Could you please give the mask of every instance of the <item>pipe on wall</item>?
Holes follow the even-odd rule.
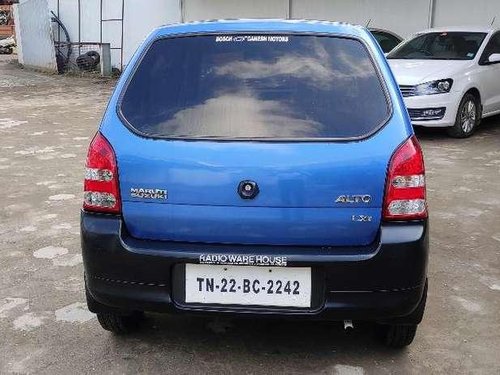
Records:
[[[428,19],[428,28],[432,28],[434,25],[435,7],[435,0],[429,0],[429,4]]]

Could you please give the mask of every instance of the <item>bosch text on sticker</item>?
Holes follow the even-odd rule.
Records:
[[[219,35],[221,36],[216,36],[215,41],[218,42],[276,42],[287,43],[289,40],[289,36],[265,35],[234,35],[236,36],[228,35]]]

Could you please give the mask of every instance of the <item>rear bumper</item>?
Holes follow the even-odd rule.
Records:
[[[120,217],[81,212],[81,237],[87,289],[94,303],[89,306],[95,313],[104,308],[175,313],[203,313],[284,316],[331,320],[372,320],[383,321],[410,316],[421,300],[425,285],[428,253],[428,237],[427,222],[383,225],[377,242],[372,246],[353,248],[221,245],[138,240],[129,236]],[[185,263],[199,263],[200,254],[234,254],[286,256],[288,267],[312,267],[313,300],[311,309],[301,309],[207,305],[190,305],[183,302],[183,271]]]

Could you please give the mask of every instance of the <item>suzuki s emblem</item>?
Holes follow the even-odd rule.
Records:
[[[340,195],[335,201],[335,203],[353,204],[354,203],[363,203],[367,204],[371,202],[372,199],[370,195]]]
[[[244,180],[239,183],[238,188],[238,193],[242,199],[252,199],[256,197],[259,192],[259,188],[256,182],[249,180]]]

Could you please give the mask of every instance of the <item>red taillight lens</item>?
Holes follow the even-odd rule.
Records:
[[[121,212],[121,202],[119,193],[118,174],[116,159],[113,149],[104,136],[98,132],[90,144],[87,157],[84,186],[84,199],[83,208],[88,211],[98,212],[113,213],[117,214]]]
[[[411,136],[406,142],[402,144],[392,156],[389,167],[383,212],[383,216],[385,220],[412,220],[426,218],[428,215],[426,201],[425,170],[422,150],[415,136]]]

